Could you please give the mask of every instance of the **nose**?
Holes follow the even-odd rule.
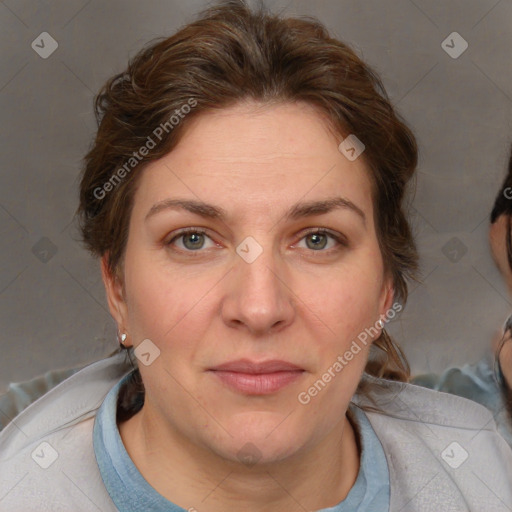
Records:
[[[225,323],[233,328],[244,329],[254,336],[261,336],[275,333],[290,325],[293,321],[296,309],[290,274],[285,265],[278,262],[278,256],[274,256],[271,250],[265,250],[251,263],[236,255],[234,267],[228,276],[227,291],[222,304],[222,316]]]

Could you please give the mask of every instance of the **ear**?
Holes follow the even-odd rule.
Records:
[[[108,258],[108,254],[105,254],[101,259],[101,267],[102,277],[106,292],[107,300],[110,312],[117,324],[120,331],[122,332],[128,330],[128,317],[124,291],[124,284],[121,277],[110,272],[107,262]]]
[[[393,281],[391,277],[386,277],[383,284],[382,290],[380,308],[379,306],[380,317],[385,316],[386,312],[390,310],[392,306],[394,298],[394,290]]]

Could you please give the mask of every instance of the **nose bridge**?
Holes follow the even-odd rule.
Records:
[[[277,267],[276,256],[271,246],[263,247],[259,250],[250,244],[244,243],[238,252],[242,252],[243,254],[237,264],[237,270],[241,277],[240,283],[245,282],[248,288],[247,292],[256,294],[257,292],[273,296],[278,292],[277,279]]]
[[[242,241],[236,249],[237,257],[232,275],[233,282],[232,295],[228,300],[227,314],[229,320],[244,324],[252,331],[266,332],[278,325],[283,325],[290,321],[293,315],[293,309],[289,289],[283,284],[285,268],[280,263],[279,255],[272,246],[271,236],[267,236],[261,245],[255,238],[248,237]]]

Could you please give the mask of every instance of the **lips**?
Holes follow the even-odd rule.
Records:
[[[225,371],[250,374],[265,374],[279,372],[299,371],[303,371],[303,369],[289,362],[278,360],[271,360],[257,363],[246,359],[241,359],[234,361],[228,362],[217,366],[211,369],[213,371]]]
[[[265,395],[277,392],[295,381],[301,377],[305,371],[303,368],[288,362],[279,360],[272,360],[261,362],[256,362],[245,359],[224,363],[208,370],[226,386],[236,392],[248,395]]]

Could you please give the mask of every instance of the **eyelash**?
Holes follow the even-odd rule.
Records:
[[[348,242],[345,237],[324,228],[313,228],[303,234],[299,241],[302,240],[308,236],[313,234],[326,235],[334,240],[338,243],[338,247],[331,248],[326,250],[310,250],[311,253],[330,254],[341,249],[349,246]],[[175,241],[184,236],[190,234],[198,234],[205,235],[213,241],[208,235],[206,230],[202,228],[185,228],[178,231],[165,245],[169,247],[172,246]],[[177,252],[186,253],[187,255],[200,256],[203,251],[199,249],[195,251],[191,250],[177,249],[172,249]]]

